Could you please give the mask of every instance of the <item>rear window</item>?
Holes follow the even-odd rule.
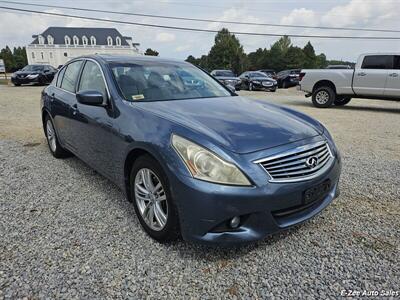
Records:
[[[392,56],[388,55],[371,55],[369,56],[365,56],[362,65],[361,69],[390,69],[392,64],[391,59],[392,61]]]
[[[79,72],[83,61],[77,61],[69,64],[66,68],[61,85],[61,88],[70,92],[75,93],[75,87],[78,77]]]
[[[58,73],[57,77],[57,81],[56,85],[57,87],[61,87],[61,83],[66,69],[66,67],[62,68]]]

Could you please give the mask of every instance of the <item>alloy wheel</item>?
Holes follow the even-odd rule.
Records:
[[[46,134],[49,145],[52,152],[55,152],[57,147],[56,144],[56,136],[54,128],[52,123],[50,119],[48,119],[46,125]]]
[[[134,188],[135,200],[141,216],[147,225],[154,231],[161,231],[166,225],[168,218],[168,204],[165,191],[160,180],[154,172],[147,168],[142,168],[137,173],[135,177]]]
[[[323,90],[319,91],[316,95],[315,99],[317,103],[322,105],[328,102],[329,101],[329,97],[330,97],[328,93],[329,92],[327,92]]]

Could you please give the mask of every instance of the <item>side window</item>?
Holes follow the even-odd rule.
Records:
[[[394,62],[393,69],[400,69],[400,55],[396,55],[395,57],[394,55]]]
[[[61,88],[71,92],[75,94],[75,85],[77,81],[79,72],[83,61],[77,61],[71,63],[66,66],[66,70],[64,74],[63,79],[61,83]]]
[[[391,64],[392,56],[388,55],[371,55],[369,56],[365,56],[362,65],[361,69],[389,69],[391,68]]]
[[[61,87],[61,83],[66,69],[66,67],[62,68],[58,73],[57,77],[57,81],[56,85],[57,87]]]
[[[85,90],[94,90],[103,93],[104,96],[105,94],[106,88],[102,73],[99,66],[95,63],[91,61],[87,61],[83,69],[81,77],[79,86],[78,91]]]

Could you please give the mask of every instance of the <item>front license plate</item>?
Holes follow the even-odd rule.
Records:
[[[327,180],[322,183],[318,185],[308,189],[304,191],[303,197],[303,201],[306,205],[307,204],[323,199],[328,193],[330,189],[330,180]]]

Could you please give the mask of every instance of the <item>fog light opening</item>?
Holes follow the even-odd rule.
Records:
[[[238,216],[233,217],[230,221],[229,224],[232,229],[235,229],[239,227],[240,223],[240,217]]]

